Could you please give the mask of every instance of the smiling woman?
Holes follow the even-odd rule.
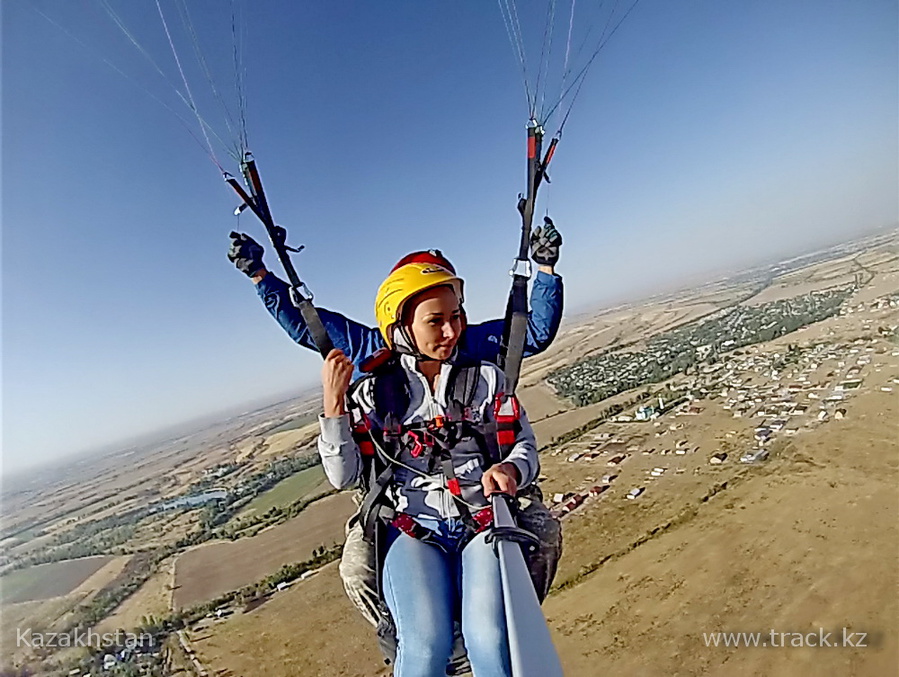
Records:
[[[323,410],[318,448],[328,480],[338,489],[357,484],[364,495],[358,516],[350,521],[340,572],[350,599],[377,628],[384,657],[396,663],[395,675],[443,674],[448,663],[453,670],[469,661],[475,674],[508,675],[517,657],[510,654],[505,596],[531,595],[536,602],[531,615],[542,621],[534,590],[545,594],[560,551],[558,526],[540,502],[539,493],[528,495],[520,519],[532,541],[530,577],[522,559],[523,588],[507,588],[500,576],[500,562],[487,538],[495,519],[488,497],[503,493],[516,502],[540,474],[534,433],[516,399],[512,418],[500,414],[505,376],[495,364],[475,359],[457,346],[465,328],[461,279],[449,269],[430,262],[410,262],[396,266],[377,291],[375,309],[388,357],[362,368],[370,373],[350,387],[354,363],[338,349],[328,354],[322,371]],[[455,629],[460,620],[463,648]]]

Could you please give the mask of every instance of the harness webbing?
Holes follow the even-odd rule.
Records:
[[[300,312],[315,345],[323,357],[327,356],[335,347],[313,303],[313,295],[298,275],[289,257],[289,252],[300,251],[286,245],[286,229],[275,224],[266,198],[255,162],[249,151],[244,156],[241,166],[250,194],[243,187],[232,175],[225,173],[224,178],[262,223],[277,254],[280,262],[290,282],[290,296],[292,302]]]
[[[379,367],[372,375],[375,412],[383,422],[383,430],[374,430],[365,414],[356,411],[358,420],[353,427],[354,438],[362,451],[364,468],[362,485],[366,493],[360,507],[360,519],[367,539],[375,539],[380,523],[389,523],[398,516],[385,499],[387,490],[392,480],[396,463],[402,444],[415,457],[428,452],[433,468],[438,462],[463,522],[476,533],[481,527],[464,500],[452,459],[452,451],[461,440],[471,439],[483,453],[485,463],[491,465],[498,461],[496,449],[470,420],[472,407],[480,379],[480,364],[456,361],[450,370],[446,387],[447,413],[431,421],[407,426],[401,424],[410,404],[409,382],[398,360],[394,359]],[[360,379],[353,387],[358,388],[365,379]]]
[[[527,334],[528,312],[527,294],[531,271],[528,255],[537,192],[543,180],[549,181],[546,171],[560,138],[553,138],[542,161],[541,156],[544,130],[536,120],[532,119],[527,126],[527,196],[519,196],[518,209],[522,218],[522,224],[518,255],[510,272],[513,279],[506,310],[504,330],[500,349],[499,364],[504,372],[506,382],[504,400],[514,397],[517,388]]]

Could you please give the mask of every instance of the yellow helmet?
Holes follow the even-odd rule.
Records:
[[[380,286],[377,293],[375,304],[375,314],[380,332],[389,349],[397,349],[393,334],[394,327],[401,321],[404,303],[420,292],[437,286],[446,285],[453,287],[461,302],[463,298],[463,281],[453,273],[445,268],[432,263],[415,262],[406,264],[392,271]]]

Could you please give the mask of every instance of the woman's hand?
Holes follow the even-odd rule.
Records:
[[[482,485],[485,497],[489,497],[492,493],[505,493],[514,496],[517,492],[520,479],[520,474],[517,467],[512,462],[506,462],[494,465],[484,472],[482,479]]]
[[[322,370],[323,402],[324,416],[330,418],[346,414],[345,397],[352,379],[354,367],[350,359],[341,351],[334,349],[326,356]]]

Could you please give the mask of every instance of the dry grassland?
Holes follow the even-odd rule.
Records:
[[[247,675],[284,675],[362,677],[376,676],[385,677],[391,673],[384,667],[374,640],[374,631],[355,610],[347,599],[339,579],[336,563],[332,563],[308,580],[297,583],[251,612],[237,615],[190,634],[191,641],[201,662],[221,677],[241,677]]]
[[[519,389],[517,395],[525,409],[531,423],[565,412],[573,408],[571,403],[557,396],[553,388],[543,381],[534,385],[526,386]]]
[[[572,585],[551,595],[545,606],[568,677],[592,677],[599,673],[642,675],[895,675],[896,663],[896,561],[883,555],[884,544],[897,543],[897,399],[879,391],[860,395],[848,405],[850,416],[795,439],[795,444],[766,466],[748,468],[731,465],[702,474],[660,478],[641,501],[624,501],[622,483],[591,507],[566,519],[564,567],[557,580],[571,579]],[[204,663],[221,674],[384,675],[371,629],[351,610],[332,564],[311,580],[297,584],[250,614],[241,614],[196,633],[192,639]],[[726,631],[804,632],[845,628],[869,633],[871,648],[814,649],[776,648],[741,649],[705,647],[702,632]],[[706,470],[705,455],[697,453],[691,459]],[[715,440],[715,421],[707,421],[707,434]]]
[[[552,621],[567,676],[595,675],[597,666],[616,674],[748,675],[885,675],[897,672],[897,568],[894,554],[899,535],[897,528],[897,398],[873,391],[849,405],[852,416],[797,439],[795,446],[765,468],[752,469],[722,491],[640,545],[626,549],[575,586],[550,597],[544,608]],[[702,633],[725,631],[797,632],[840,631],[844,627],[868,634],[868,648],[706,648]],[[596,523],[596,537],[600,539],[607,525]]]
[[[343,541],[345,522],[355,509],[351,493],[340,493],[314,502],[294,519],[266,530],[255,536],[231,542],[219,542],[202,545],[181,555],[176,562],[174,604],[176,608],[182,608],[210,600],[224,593],[255,582],[276,571],[283,565],[308,559],[315,548]]]
[[[55,621],[72,608],[72,602],[66,598],[58,597],[45,600],[4,605],[0,619],[0,654],[4,659],[4,664],[24,655],[22,648],[16,646],[17,629],[23,630],[31,627],[35,632],[52,628]]]
[[[319,432],[319,426],[318,421],[298,429],[285,431],[273,434],[265,438],[265,448],[259,454],[265,456],[280,456],[310,444],[314,441]]]
[[[858,291],[853,297],[851,303],[869,302],[891,292],[899,291],[899,271],[894,270],[877,274],[868,285]]]
[[[172,602],[174,575],[174,558],[161,562],[159,570],[155,573],[132,595],[127,598],[112,614],[101,621],[95,630],[100,633],[112,632],[118,629],[133,630],[142,624],[144,617],[151,616],[158,618],[166,617],[172,609]]]

